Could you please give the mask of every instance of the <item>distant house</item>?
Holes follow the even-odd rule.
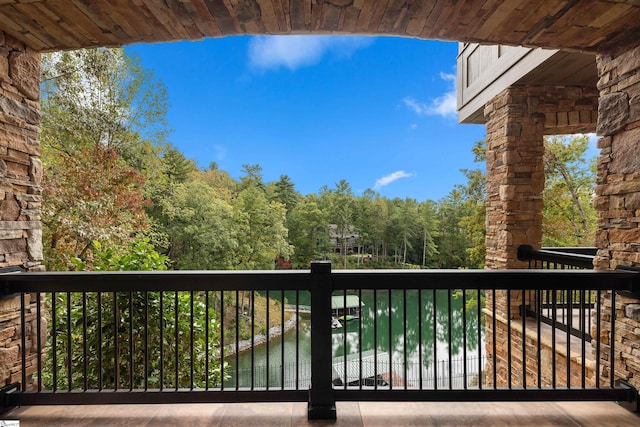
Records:
[[[359,254],[363,252],[363,246],[359,243],[360,236],[355,229],[354,226],[347,226],[346,232],[339,231],[336,224],[328,224],[328,232],[332,249],[334,253],[342,255]]]

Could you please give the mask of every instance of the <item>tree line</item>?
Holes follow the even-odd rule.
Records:
[[[243,269],[308,268],[311,260],[328,259],[341,268],[482,268],[484,260],[485,199],[484,141],[477,142],[473,149],[479,168],[463,171],[467,179],[439,201],[389,198],[369,189],[357,195],[345,179],[307,195],[300,194],[287,174],[272,182],[264,182],[260,165],[244,165],[242,175],[236,179],[213,163],[202,169],[170,143],[166,114],[169,95],[159,79],[120,49],[92,49],[44,55],[42,70],[42,158],[45,166],[43,224],[46,265],[50,270],[91,269],[110,251],[120,257],[135,246],[132,242],[147,242],[176,269]],[[569,138],[552,137],[546,141],[545,244],[558,245],[592,245],[596,217],[589,203],[594,181],[594,166],[583,162],[588,143],[587,137],[577,136]]]

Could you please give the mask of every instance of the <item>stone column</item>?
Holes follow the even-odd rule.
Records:
[[[19,266],[26,270],[42,270],[42,229],[40,219],[42,196],[42,164],[39,158],[41,151],[38,141],[40,117],[39,90],[40,56],[25,45],[0,32],[0,267]],[[0,386],[22,380],[21,362],[22,352],[26,354],[28,376],[35,371],[36,359],[36,307],[34,295],[26,295],[26,347],[21,349],[20,298],[0,299]]]
[[[511,86],[489,101],[485,107],[487,122],[487,206],[486,267],[492,269],[527,268],[527,264],[517,260],[517,248],[524,243],[539,249],[542,241],[542,220],[544,177],[544,150],[543,135],[548,134],[562,134],[594,131],[598,99],[596,91],[574,86]],[[520,317],[520,306],[534,307],[536,303],[534,291],[508,291],[496,290],[495,295],[495,311],[496,331],[493,330],[494,311],[494,292],[486,292],[487,331],[487,352],[492,355],[494,337],[496,341],[497,379],[499,387],[507,385],[509,373],[507,359],[508,350],[507,337],[512,335],[512,374],[512,386],[522,385],[523,372],[527,372],[528,384],[535,384],[537,367],[531,363],[535,358],[526,362],[522,360],[522,331]],[[527,353],[532,354],[538,349],[534,345]],[[486,371],[491,373],[495,367],[488,365]]]
[[[600,97],[597,133],[601,136],[597,144],[601,150],[598,164],[596,194],[594,201],[598,216],[598,229],[596,237],[598,252],[594,264],[597,269],[613,269],[619,266],[640,266],[640,45],[615,52],[600,54],[597,59]],[[615,377],[629,380],[634,387],[640,390],[640,299],[617,296],[616,300]],[[601,346],[601,361],[604,366],[601,375],[605,380],[610,374],[609,360],[611,295],[606,295],[602,302],[602,339],[605,345]]]
[[[530,97],[526,87],[510,87],[491,100],[485,107],[485,115],[487,119],[487,204],[486,267],[492,269],[526,268],[526,264],[517,260],[517,248],[524,243],[539,248],[542,240],[542,193],[544,185],[543,142],[545,115],[536,112],[531,115],[529,105],[534,98]],[[522,297],[521,292],[511,292],[511,318],[517,317]],[[496,295],[499,314],[507,315],[506,295]]]

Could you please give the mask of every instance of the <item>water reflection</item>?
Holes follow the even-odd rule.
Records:
[[[359,296],[362,304],[360,318],[342,322],[342,328],[333,329],[331,355],[334,362],[334,384],[344,384],[345,377],[348,383],[353,376],[346,371],[357,369],[356,376],[374,371],[387,375],[387,383],[393,377],[399,380],[397,386],[432,388],[437,377],[438,386],[462,387],[477,383],[477,376],[481,369],[484,344],[484,328],[481,321],[477,291],[456,292],[445,290],[397,290],[391,291],[377,291],[347,292]],[[252,356],[250,351],[244,352],[238,356],[239,387],[264,387],[268,378],[269,387],[282,387],[284,373],[284,387],[308,387],[310,374],[310,322],[308,316],[302,316],[299,321],[299,332],[292,331],[284,335],[284,347],[280,338],[273,340],[269,343],[269,369],[267,369],[267,346],[255,347]],[[232,377],[225,386],[234,387],[236,383],[235,358],[229,358]],[[295,302],[295,298],[288,298],[289,302]],[[345,295],[341,291],[333,295]]]

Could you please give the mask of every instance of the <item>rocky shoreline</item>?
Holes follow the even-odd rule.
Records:
[[[224,347],[224,355],[227,356],[235,355],[237,351],[241,353],[249,349],[253,346],[259,346],[265,344],[267,340],[271,340],[282,335],[295,327],[297,323],[297,318],[294,313],[291,318],[285,322],[284,327],[279,326],[275,326],[269,329],[268,336],[264,334],[258,334],[253,337],[253,339],[242,340],[237,343],[237,349],[236,347],[236,343],[228,345]]]

